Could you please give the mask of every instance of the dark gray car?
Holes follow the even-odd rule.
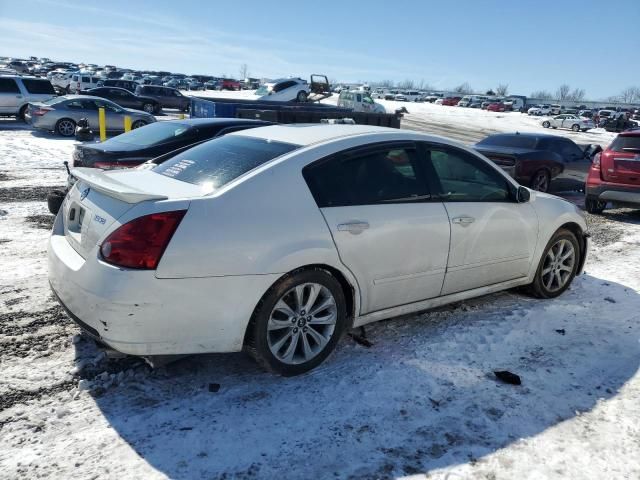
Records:
[[[190,98],[184,95],[178,90],[174,88],[151,85],[139,85],[136,89],[136,95],[154,98],[158,101],[163,108],[169,108],[178,109],[182,111],[188,111],[190,104]]]

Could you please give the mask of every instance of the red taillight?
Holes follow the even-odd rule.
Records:
[[[100,249],[103,259],[107,262],[118,266],[137,269],[156,269],[159,262],[170,240],[185,214],[187,210],[179,210],[152,214],[137,218],[121,226],[107,237]]]
[[[39,108],[35,110],[31,111],[31,115],[36,116],[42,116],[51,111],[53,110],[50,108],[46,108],[42,107],[44,108]]]

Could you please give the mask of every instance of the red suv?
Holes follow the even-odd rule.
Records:
[[[506,110],[506,106],[501,102],[494,102],[496,103],[491,103],[487,106],[486,110],[488,111],[501,112],[505,112]]]
[[[461,97],[447,97],[442,100],[442,105],[450,106],[454,106],[458,104],[458,103],[461,99]]]
[[[612,202],[616,206],[640,207],[640,130],[620,133],[606,150],[596,155],[589,170],[586,182],[586,193],[585,206],[589,213],[601,213],[605,208],[608,202]]]
[[[229,79],[225,78],[220,81],[220,89],[223,90],[239,90],[241,89],[241,85],[239,81],[233,79]]]

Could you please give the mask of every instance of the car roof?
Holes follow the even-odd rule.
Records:
[[[489,135],[489,137],[499,137],[497,136],[506,137],[521,137],[525,138],[546,139],[566,139],[571,141],[572,140],[565,137],[550,134],[536,133],[522,133],[516,132],[518,133],[500,133]]]
[[[265,122],[260,120],[252,119],[224,118],[195,118],[193,119],[177,119],[162,121],[163,122],[178,123],[191,126],[214,126],[218,125],[222,126],[229,125],[258,124],[270,125],[270,122]]]
[[[232,133],[232,135],[244,136],[305,146],[340,138],[365,134],[376,133],[399,133],[398,129],[365,125],[325,124],[287,124],[262,127]],[[409,132],[413,134],[418,132]]]

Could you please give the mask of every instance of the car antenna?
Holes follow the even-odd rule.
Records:
[[[71,175],[70,172],[68,161],[65,161],[63,162],[67,171],[68,175]]]

